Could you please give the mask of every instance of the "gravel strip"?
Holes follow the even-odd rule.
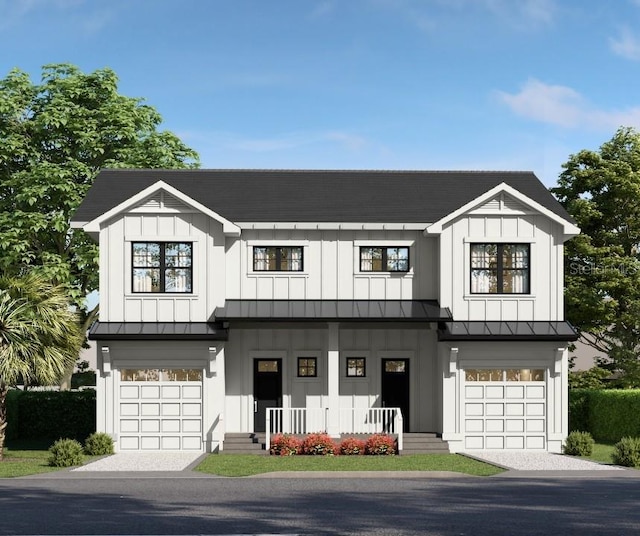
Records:
[[[613,465],[606,465],[569,456],[544,452],[500,451],[476,451],[470,450],[462,453],[474,458],[498,465],[504,467],[517,470],[564,471],[573,471],[624,470],[624,468]]]
[[[72,470],[73,471],[180,471],[184,470],[199,458],[203,453],[199,452],[195,453],[169,453],[165,452],[159,453],[136,452],[134,453],[117,453],[113,455],[105,457]]]

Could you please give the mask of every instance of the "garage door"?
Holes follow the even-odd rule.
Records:
[[[467,369],[465,373],[463,410],[464,419],[465,449],[546,449],[546,410],[545,371],[540,369]]]
[[[202,371],[197,369],[121,369],[121,380],[119,388],[119,447],[120,451],[143,450],[202,450]]]

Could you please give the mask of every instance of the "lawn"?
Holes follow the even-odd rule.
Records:
[[[57,467],[52,467],[48,465],[49,452],[45,450],[16,450],[4,448],[4,458],[0,463],[0,478],[17,477],[61,470]]]
[[[477,476],[489,476],[504,472],[500,468],[462,456],[453,454],[416,454],[397,456],[288,456],[224,455],[210,455],[195,469],[201,472],[232,477],[249,476],[263,473],[289,471],[299,472],[304,471],[312,472],[317,471],[448,471]]]
[[[612,458],[612,454],[614,451],[614,447],[615,443],[595,443],[593,450],[592,455],[587,457],[583,457],[584,459],[596,461],[600,463],[609,464],[613,464]]]

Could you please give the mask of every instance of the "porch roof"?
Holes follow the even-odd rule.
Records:
[[[518,340],[533,341],[574,341],[578,339],[578,335],[570,323],[563,321],[475,321],[448,321],[442,323],[438,332],[439,340],[454,341],[480,341],[484,340],[499,341],[514,341]]]
[[[88,339],[93,340],[228,340],[228,330],[218,323],[196,322],[180,322],[176,323],[168,322],[95,322],[89,332]]]
[[[324,321],[356,322],[383,321],[435,322],[452,319],[450,310],[440,307],[437,301],[433,300],[226,300],[225,305],[215,309],[214,315],[217,321],[257,321],[261,322],[276,321],[301,321],[305,322]]]

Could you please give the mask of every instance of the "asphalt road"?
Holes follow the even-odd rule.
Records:
[[[0,480],[0,533],[25,535],[82,534],[228,535],[236,534],[373,535],[528,535],[631,535],[640,533],[640,480],[635,478],[503,478],[405,479],[371,478],[344,479],[338,478],[238,478],[127,477],[105,478],[97,476],[90,478],[33,478]]]

